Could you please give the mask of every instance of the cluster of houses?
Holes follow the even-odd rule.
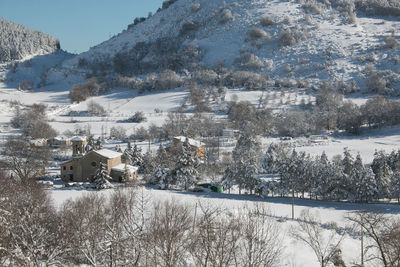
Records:
[[[113,150],[105,149],[86,151],[87,141],[86,137],[74,137],[62,143],[57,143],[57,145],[47,143],[47,145],[56,146],[64,146],[62,145],[72,146],[72,158],[69,160],[61,163],[61,179],[66,182],[88,182],[92,180],[101,163],[105,165],[108,173],[114,182],[121,182],[126,179],[126,172],[128,172],[128,178],[127,182],[136,180],[137,178],[138,167],[127,164],[122,162],[122,153]],[[193,150],[200,160],[205,159],[205,147],[203,143],[189,138],[188,141]],[[173,139],[170,146],[166,148],[167,151],[171,151],[181,143],[185,142],[186,138],[187,137],[179,136]]]

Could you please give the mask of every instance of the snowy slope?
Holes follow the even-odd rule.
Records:
[[[236,68],[234,62],[242,52],[250,52],[259,58],[263,65],[258,71],[264,72],[273,79],[284,78],[307,80],[315,84],[322,80],[354,80],[360,88],[364,88],[366,77],[364,70],[366,64],[371,63],[379,70],[390,71],[389,78],[390,87],[399,90],[400,86],[399,70],[400,48],[391,49],[385,46],[385,39],[393,35],[394,39],[399,40],[400,24],[399,18],[381,17],[367,17],[359,13],[355,24],[349,24],[339,11],[333,8],[324,8],[319,14],[307,13],[299,1],[242,0],[238,1],[199,0],[195,1],[179,0],[168,8],[157,13],[151,17],[105,42],[94,47],[88,51],[65,63],[64,68],[76,68],[80,59],[91,61],[98,60],[106,60],[109,64],[116,53],[126,52],[139,43],[152,43],[164,37],[181,39],[185,46],[193,45],[204,51],[202,62],[207,67],[211,67],[217,62],[222,62],[229,68]],[[279,40],[283,33],[288,30],[299,33],[301,40],[290,46],[282,46]],[[251,41],[247,33],[255,27],[263,30],[269,35],[269,39]],[[180,32],[182,28],[190,20],[197,26],[193,37],[183,38]],[[276,24],[262,27],[259,20],[264,17],[270,17]],[[222,23],[221,18],[227,9],[232,15],[232,20]],[[191,11],[193,3],[200,4],[200,9],[195,12]]]
[[[6,20],[0,17],[0,62],[5,62],[13,60],[18,60],[34,55],[41,55],[55,52],[60,49],[60,44],[57,39],[47,34],[31,30],[23,26]]]

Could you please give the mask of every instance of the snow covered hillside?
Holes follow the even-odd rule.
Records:
[[[399,38],[400,24],[399,17],[381,16],[385,14],[396,15],[399,8],[397,3],[389,3],[385,5],[389,11],[385,13],[376,8],[372,11],[364,6],[374,7],[372,1],[356,1],[356,7],[353,1],[326,1],[325,4],[319,1],[300,0],[296,1],[260,0],[221,1],[217,0],[199,0],[195,1],[179,0],[173,2],[169,7],[162,10],[118,35],[65,63],[63,67],[70,68],[80,67],[98,71],[114,72],[128,76],[160,71],[168,68],[178,72],[202,68],[213,68],[222,64],[230,70],[248,70],[265,74],[271,81],[289,87],[299,84],[319,84],[320,80],[343,81],[347,84],[349,92],[359,89],[380,93],[399,94],[400,88],[400,61]],[[371,77],[382,79],[379,83],[371,84]],[[382,15],[378,16],[365,15],[370,13]]]
[[[23,59],[29,56],[48,54],[60,50],[60,44],[57,39],[47,34],[31,30],[23,26],[6,20],[0,17],[0,62],[4,62]]]

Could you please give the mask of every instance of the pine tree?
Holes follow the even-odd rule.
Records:
[[[96,189],[98,189],[98,190],[111,188],[113,187],[111,183],[109,182],[113,179],[108,175],[106,166],[104,163],[100,163],[99,169],[97,171],[93,179],[96,185]]]
[[[143,158],[142,151],[139,147],[138,149],[136,143],[131,151],[131,155],[132,163],[133,166],[137,166],[139,167],[139,171],[142,172],[143,164]]]
[[[165,149],[162,144],[160,144],[156,154],[155,161],[158,167],[165,168],[169,166],[170,161],[167,153]]]
[[[261,165],[265,172],[270,173],[279,173],[279,170],[284,159],[288,158],[289,152],[285,145],[278,144],[274,144],[273,142],[268,148],[265,154],[262,159],[261,164]]]
[[[260,144],[255,138],[248,134],[242,134],[239,139],[232,154],[233,161],[235,173],[234,177],[237,178],[235,182],[239,187],[239,192],[241,192],[241,189],[247,189],[252,193],[257,185],[258,181],[257,175],[259,167],[259,161],[261,149]]]
[[[171,184],[173,184],[174,180],[172,176],[171,170],[166,168],[160,168],[156,170],[154,174],[154,182],[158,184],[159,185],[161,189],[168,189]]]
[[[390,196],[397,199],[400,204],[400,173],[399,171],[395,171],[392,176],[391,178],[390,185]]]
[[[96,146],[95,143],[93,135],[90,135],[88,138],[86,147],[85,148],[86,152],[89,152],[95,149]]]
[[[235,184],[236,178],[235,176],[237,172],[236,171],[234,168],[234,166],[230,165],[229,167],[228,165],[224,172],[223,176],[220,183],[224,190],[229,190],[229,193],[234,184]]]
[[[175,171],[176,184],[180,187],[186,190],[195,184],[198,177],[197,166],[197,158],[191,148],[187,138],[183,144],[183,149],[182,153],[179,158]]]
[[[128,148],[125,149],[122,156],[122,162],[126,163],[130,165],[133,165],[133,162],[131,154],[132,154],[131,150],[128,144]]]
[[[143,164],[142,171],[145,175],[149,175],[153,173],[154,173],[155,170],[157,165],[156,164],[155,159],[150,151],[147,151],[143,157]]]
[[[349,153],[348,148],[345,148],[343,153],[344,155],[344,157],[342,161],[343,168],[343,172],[347,175],[350,175],[351,172],[353,167],[354,161],[354,160],[351,154]]]
[[[371,165],[372,170],[375,175],[376,183],[378,188],[379,196],[380,198],[389,197],[389,191],[390,179],[392,175],[392,171],[388,163],[387,157],[384,151],[377,151],[379,152],[375,152],[373,161]]]

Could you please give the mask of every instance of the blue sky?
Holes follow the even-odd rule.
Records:
[[[47,33],[59,39],[63,50],[74,53],[79,53],[87,50],[92,46],[96,45],[125,29],[128,24],[132,23],[135,17],[147,17],[149,12],[155,13],[157,8],[161,7],[163,0],[55,0],[0,0],[0,17],[28,27],[29,28]]]

